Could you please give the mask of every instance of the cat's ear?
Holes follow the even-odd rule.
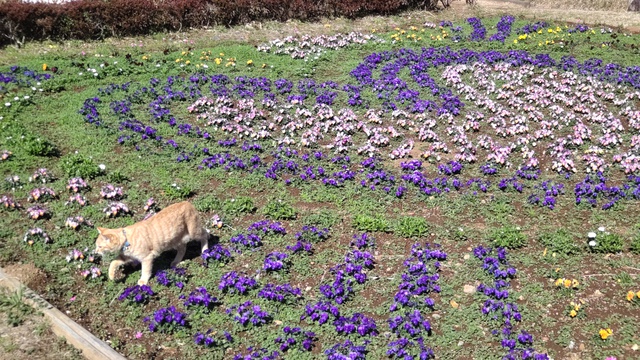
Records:
[[[105,229],[100,227],[97,227],[97,229],[100,235],[101,234],[102,234]]]

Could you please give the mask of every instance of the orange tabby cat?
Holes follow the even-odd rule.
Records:
[[[163,252],[170,249],[177,249],[177,254],[170,266],[174,267],[181,261],[186,251],[186,244],[191,240],[200,240],[203,252],[208,248],[208,231],[202,226],[195,208],[188,202],[182,202],[169,206],[150,218],[127,227],[114,229],[98,228],[99,235],[96,241],[96,252],[100,254],[107,252],[119,252],[118,258],[110,263],[108,275],[110,280],[114,279],[117,268],[127,262],[138,260],[142,266],[142,274],[138,284],[146,285],[152,274],[153,260]]]

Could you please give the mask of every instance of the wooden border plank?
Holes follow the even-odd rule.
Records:
[[[23,296],[22,300],[44,314],[50,321],[52,331],[58,336],[64,337],[69,344],[82,351],[82,353],[88,360],[103,360],[107,359],[120,360],[126,360],[126,358],[71,319],[33,291],[22,284],[18,280],[13,278],[8,275],[0,268],[0,286],[7,288],[13,292],[22,291]]]

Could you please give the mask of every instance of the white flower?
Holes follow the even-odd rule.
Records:
[[[588,245],[592,247],[595,247],[597,244],[595,240],[593,240],[589,242]]]
[[[594,232],[589,232],[588,234],[588,238],[591,239],[592,239],[596,237],[596,233]]]
[[[78,75],[81,76],[83,75],[83,72],[79,72]]]
[[[600,232],[604,232],[605,231],[605,227],[601,227],[603,226],[599,227],[598,229]]]
[[[17,101],[20,99],[17,95],[15,98],[14,96],[14,100]]]
[[[106,168],[107,167],[103,164],[99,164],[98,166],[101,171],[104,171]]]
[[[5,105],[6,107],[10,107],[11,105],[11,103],[10,102],[6,102]]]
[[[25,95],[24,98],[26,100],[28,100],[30,97],[27,95]]]

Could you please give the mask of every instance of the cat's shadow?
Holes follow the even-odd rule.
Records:
[[[171,263],[175,257],[177,251],[172,249],[164,252],[154,260],[153,269],[153,275],[160,271],[169,269]],[[187,249],[184,257],[182,261],[178,266],[179,268],[185,261],[197,261],[200,263],[202,262],[194,259],[201,257],[201,246],[200,242],[195,240],[189,242],[187,245]],[[127,263],[122,269],[122,273],[126,276],[141,270],[140,263],[132,264]],[[209,249],[214,245],[218,244],[220,240],[219,236],[209,234]]]

